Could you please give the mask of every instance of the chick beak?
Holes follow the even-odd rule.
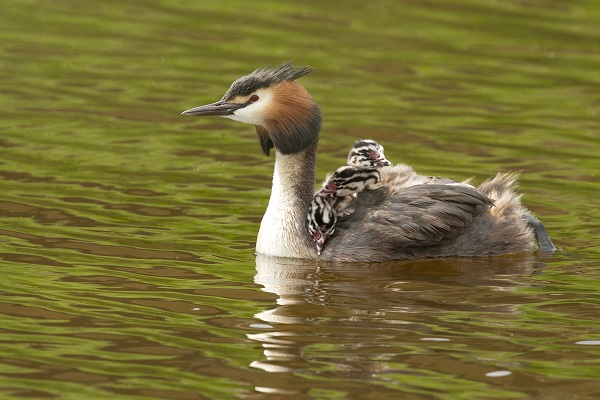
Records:
[[[319,191],[316,195],[320,197],[327,198],[334,198],[337,192],[337,187],[334,182],[330,183]]]
[[[315,241],[315,243],[317,248],[317,252],[319,256],[321,255],[323,246],[324,246],[325,239],[326,238],[322,237]]]
[[[246,103],[229,103],[222,100],[206,105],[195,107],[187,110],[181,113],[182,115],[203,116],[225,116],[232,115],[235,111],[244,107],[248,104]]]
[[[330,190],[329,190],[326,188],[322,189],[315,195],[317,196],[325,198],[329,198],[334,197],[334,195],[335,193]]]
[[[392,165],[391,164],[390,160],[389,162],[386,158],[376,159],[375,166],[377,167],[388,166]]]

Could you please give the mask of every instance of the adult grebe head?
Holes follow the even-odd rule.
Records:
[[[296,67],[287,62],[275,67],[263,67],[234,81],[220,101],[206,105],[192,108],[183,112],[182,115],[203,116],[220,116],[255,126],[263,152],[268,155],[273,147],[283,154],[297,153],[303,150],[310,144],[317,141],[321,125],[321,111],[307,90],[295,81],[315,69],[308,67]]]

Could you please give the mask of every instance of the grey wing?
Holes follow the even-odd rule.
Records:
[[[443,241],[453,239],[469,225],[476,216],[489,209],[493,204],[492,200],[475,189],[467,186],[425,184],[408,187],[389,196],[386,188],[361,193],[352,203],[353,213],[338,220],[336,241],[332,241],[330,248],[338,245],[357,243],[370,248],[384,247],[396,249],[400,248],[433,246]]]

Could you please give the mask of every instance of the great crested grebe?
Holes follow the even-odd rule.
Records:
[[[270,256],[341,261],[378,261],[415,258],[460,256],[469,257],[531,252],[537,247],[547,252],[553,251],[554,247],[543,226],[520,202],[520,196],[515,193],[516,174],[499,174],[475,188],[464,185],[432,184],[405,165],[389,166],[380,168],[382,188],[362,192],[352,203],[352,213],[338,218],[335,227],[336,233],[328,239],[327,251],[319,256],[314,250],[313,240],[306,232],[307,211],[314,195],[313,188],[315,180],[317,147],[321,124],[321,111],[306,89],[296,80],[312,71],[311,67],[296,67],[287,62],[272,68],[264,67],[236,80],[222,98],[217,102],[183,111],[183,115],[206,116],[220,116],[255,126],[263,152],[267,155],[275,148],[275,165],[271,196],[258,233],[256,252]]]

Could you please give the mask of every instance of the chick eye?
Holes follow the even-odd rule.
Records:
[[[253,103],[258,101],[259,100],[259,96],[257,95],[252,95],[249,99],[249,101]]]

